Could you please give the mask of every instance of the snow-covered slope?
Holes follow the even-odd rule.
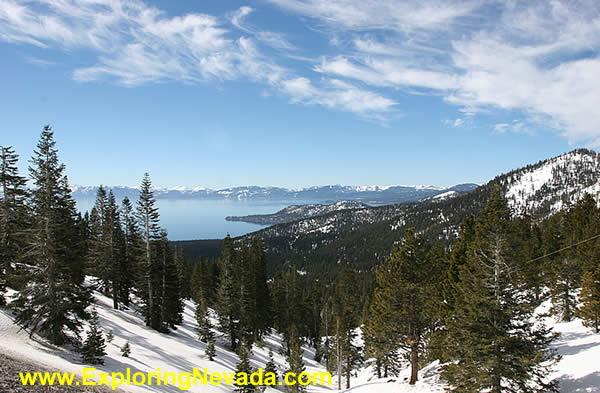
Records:
[[[212,363],[204,355],[205,345],[197,340],[195,331],[194,306],[186,301],[183,325],[176,331],[168,335],[158,333],[144,326],[142,318],[133,311],[118,311],[111,309],[111,300],[96,292],[95,296],[101,324],[105,332],[112,330],[115,339],[107,346],[108,354],[105,358],[105,365],[96,367],[103,372],[123,372],[128,366],[133,373],[139,371],[146,373],[155,371],[190,372],[195,367],[201,370],[205,367],[211,372],[233,372],[238,359],[235,354],[224,348],[224,340],[218,340],[217,356]],[[595,334],[577,319],[567,323],[557,321],[549,316],[544,322],[562,335],[553,345],[562,358],[549,378],[559,378],[561,393],[600,393],[600,334]],[[83,365],[76,354],[50,345],[39,339],[31,340],[28,333],[18,328],[8,311],[0,309],[0,352],[15,358],[38,364],[42,367],[75,373],[81,376]],[[375,379],[369,366],[362,369],[352,378],[352,393],[442,393],[447,388],[439,374],[439,363],[435,362],[420,369],[418,382],[414,387],[407,384],[409,373],[408,367],[397,377]],[[252,367],[265,367],[270,347],[273,351],[274,358],[280,372],[286,369],[285,359],[279,353],[281,338],[278,334],[267,337],[264,349],[254,346],[251,356]],[[122,386],[123,390],[129,392],[164,392],[169,393],[182,392],[177,386]],[[325,372],[324,367],[313,360],[314,354],[312,349],[305,347],[304,360],[308,372]],[[191,388],[189,392],[231,392],[232,388],[226,385],[214,386],[199,385]],[[309,392],[322,392],[335,390],[337,382],[334,376],[331,387],[321,387],[309,386]],[[121,357],[119,349],[126,341],[130,342],[132,352],[129,358]],[[543,312],[549,308],[548,302],[539,309]],[[269,388],[267,392],[277,393],[277,390]]]
[[[600,334],[593,333],[592,329],[583,326],[580,319],[575,319],[570,322],[557,322],[553,316],[542,319],[546,325],[561,335],[552,345],[561,359],[556,365],[553,372],[548,376],[549,380],[558,379],[560,393],[600,393]],[[355,393],[436,393],[445,392],[448,387],[440,377],[440,365],[438,361],[428,365],[419,371],[419,380],[415,386],[410,386],[406,383],[410,374],[408,368],[402,371],[398,378],[375,379],[371,377],[372,373],[367,369],[362,369],[354,383],[355,387],[349,390]],[[550,307],[550,302],[548,301],[538,308],[537,313],[547,313]]]
[[[597,198],[600,192],[600,155],[592,151],[580,149],[509,173],[500,181],[506,190],[506,196],[516,213],[542,211],[549,213],[558,211],[566,201],[573,203],[582,197],[587,192]]]
[[[157,371],[158,367],[163,372],[191,372],[195,367],[202,371],[206,367],[209,372],[234,372],[238,360],[238,356],[225,348],[225,340],[217,338],[217,355],[214,362],[209,361],[204,354],[205,344],[198,340],[195,330],[194,305],[189,301],[185,303],[184,324],[171,334],[161,334],[144,326],[143,318],[133,311],[114,310],[110,299],[96,292],[95,296],[100,322],[105,333],[112,330],[114,337],[112,343],[107,343],[107,354],[104,365],[92,366],[103,372],[124,372],[129,367],[132,374],[139,371],[144,373]],[[37,363],[42,367],[71,372],[81,376],[83,367],[91,367],[80,362],[78,355],[61,348],[56,348],[40,339],[30,340],[29,334],[18,327],[8,311],[0,309],[0,352],[17,359]],[[264,367],[268,359],[269,347],[273,352],[274,359],[280,373],[287,368],[284,358],[279,352],[281,337],[277,335],[272,335],[266,338],[264,348],[258,348],[255,344],[250,358],[253,368]],[[122,386],[123,390],[129,392],[145,392],[168,393],[183,392],[177,386]],[[224,384],[217,386],[199,384],[188,391],[193,392],[231,392],[234,388]],[[313,360],[315,353],[306,347],[304,361],[308,372],[325,372],[324,368]],[[128,341],[131,347],[131,354],[128,359],[121,356],[120,348]],[[316,392],[328,390],[327,388],[309,386],[309,391]],[[270,388],[266,392],[277,391]]]

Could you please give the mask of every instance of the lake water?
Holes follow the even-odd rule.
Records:
[[[267,214],[276,212],[292,204],[298,204],[315,203],[310,201],[240,201],[218,200],[183,200],[157,199],[160,216],[160,225],[168,230],[169,240],[223,239],[228,233],[233,237],[256,231],[265,227],[261,225],[242,222],[233,222],[224,220],[226,216],[241,216],[253,214]],[[94,199],[77,200],[78,209],[83,212],[91,210],[94,204]]]

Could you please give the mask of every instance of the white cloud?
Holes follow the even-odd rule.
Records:
[[[439,95],[468,115],[497,109],[523,111],[529,122],[556,129],[573,143],[584,142],[593,147],[600,147],[600,112],[596,108],[600,98],[600,4],[595,0],[536,2],[514,0],[507,2],[486,1],[461,3],[440,1],[412,3],[348,0],[319,1],[315,0],[269,0],[288,10],[312,17],[335,32],[339,52],[322,58],[313,70],[332,77],[350,79],[378,88],[399,88],[422,94]],[[511,124],[510,131],[525,132],[516,126]],[[351,47],[342,45],[344,34]]]
[[[230,15],[231,24],[249,35],[234,35],[226,26],[227,21],[212,15],[193,13],[173,17],[138,0],[30,0],[24,1],[0,0],[0,40],[10,42],[55,48],[70,52],[76,49],[91,49],[96,56],[93,64],[75,69],[72,76],[76,81],[87,82],[111,79],[122,85],[131,87],[147,83],[170,81],[197,83],[212,80],[224,80],[245,79],[264,84],[276,93],[288,96],[292,102],[320,105],[334,109],[353,112],[365,117],[373,117],[390,110],[394,102],[374,92],[345,83],[330,80],[316,86],[309,80],[282,66],[259,50],[257,43],[262,42],[277,49],[293,49],[283,34],[255,29],[245,24],[244,19],[255,10],[245,6]],[[43,63],[33,58],[28,62]]]
[[[284,8],[319,20],[335,28],[356,30],[365,29],[390,29],[410,32],[419,29],[441,29],[458,18],[469,14],[479,6],[479,1],[466,0],[460,2],[445,0],[422,1],[418,0],[394,1],[368,0],[330,0],[326,1],[316,0],[268,0],[272,3]]]
[[[284,34],[276,32],[266,31],[260,31],[246,24],[244,19],[254,11],[253,7],[243,6],[231,15],[231,22],[234,26],[243,31],[251,34],[258,40],[276,49],[291,50],[296,47],[287,40]]]
[[[324,86],[315,87],[309,79],[301,77],[281,81],[281,90],[291,97],[292,102],[312,105],[316,104],[330,108],[359,113],[369,117],[377,118],[381,120],[386,119],[382,114],[391,111],[396,104],[396,102],[370,91],[359,88],[349,83],[334,79],[327,80]]]

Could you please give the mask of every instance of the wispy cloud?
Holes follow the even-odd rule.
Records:
[[[231,23],[239,29],[254,36],[258,40],[276,49],[292,50],[296,47],[289,42],[283,33],[268,31],[262,31],[247,24],[245,20],[247,16],[254,12],[253,8],[247,6],[243,6],[231,14]]]
[[[293,102],[320,105],[330,108],[359,113],[367,116],[382,119],[381,114],[388,112],[397,104],[394,101],[367,90],[359,88],[349,83],[334,79],[328,80],[324,86],[319,87],[315,87],[309,79],[301,77],[282,81],[281,86],[283,91],[289,94]]]
[[[256,29],[245,23],[245,19],[254,9],[244,6],[226,18],[200,13],[189,13],[182,16],[169,16],[164,12],[139,0],[30,0],[24,1],[0,0],[0,40],[63,50],[68,53],[81,48],[91,50],[95,55],[94,63],[74,70],[73,79],[82,82],[112,80],[124,86],[133,87],[141,84],[174,81],[186,83],[200,83],[212,80],[228,80],[243,79],[265,84],[276,93],[288,96],[292,102],[321,105],[329,108],[353,112],[365,117],[379,116],[391,108],[393,102],[377,93],[345,83],[329,81],[317,84],[278,64],[276,59],[261,52],[257,44],[261,42],[278,49],[294,49],[283,34]],[[306,80],[311,89],[294,88],[294,82]],[[228,27],[229,23],[241,30],[243,34],[235,34]]]
[[[27,57],[24,59],[27,63],[39,66],[43,68],[46,68],[50,66],[56,65],[56,62],[35,57]]]
[[[600,3],[594,0],[535,2],[524,0],[435,0],[431,1],[409,0],[400,2],[368,0],[266,0],[288,13],[301,15],[300,22],[307,23],[313,34],[323,34],[323,45],[319,45],[320,54],[313,48],[301,48],[302,42],[290,42],[287,35],[252,24],[252,15],[261,11],[245,6],[221,16],[196,13],[173,16],[140,0],[0,0],[0,41],[62,50],[68,56],[83,48],[89,63],[73,70],[73,78],[82,82],[109,80],[127,86],[161,82],[204,83],[208,81],[251,80],[259,84],[263,94],[283,96],[291,102],[352,112],[368,118],[386,117],[402,109],[395,98],[398,92],[440,97],[460,113],[458,119],[494,111],[520,111],[525,125],[535,124],[555,129],[572,142],[600,147],[600,112],[596,109],[600,98]],[[509,121],[498,121],[496,132],[519,130]]]
[[[355,0],[267,0],[272,3],[289,10],[317,19],[321,22],[334,28],[358,30],[373,29],[384,29],[399,30],[407,32],[413,32],[420,29],[440,29],[459,18],[470,14],[479,6],[480,1],[465,0],[460,2],[445,0],[422,1],[418,0],[397,1]]]
[[[595,147],[600,146],[600,111],[595,109],[600,99],[600,3],[594,0],[537,2],[515,0],[510,2],[484,1],[450,2],[389,2],[354,0],[335,0],[324,2],[313,0],[268,0],[287,10],[313,18],[318,25],[329,27],[338,42],[344,38],[351,43],[350,48],[322,57],[314,71],[333,77],[358,81],[372,87],[402,89],[421,94],[441,95],[450,104],[457,105],[460,111],[469,114],[492,110],[519,110],[529,117],[529,121],[556,129],[572,142],[583,142]],[[496,131],[509,129],[519,131],[512,125],[505,127],[501,125]]]

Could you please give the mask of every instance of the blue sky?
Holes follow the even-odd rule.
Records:
[[[0,144],[13,145],[21,156],[24,171],[43,124],[51,123],[72,184],[136,185],[147,170],[157,186],[189,185],[217,188],[241,185],[298,187],[331,184],[363,185],[414,184],[450,185],[465,182],[485,182],[500,173],[583,146],[594,148],[600,146],[600,4],[596,1],[490,1],[258,0],[250,2],[211,0],[194,1],[84,0],[0,0]]]

